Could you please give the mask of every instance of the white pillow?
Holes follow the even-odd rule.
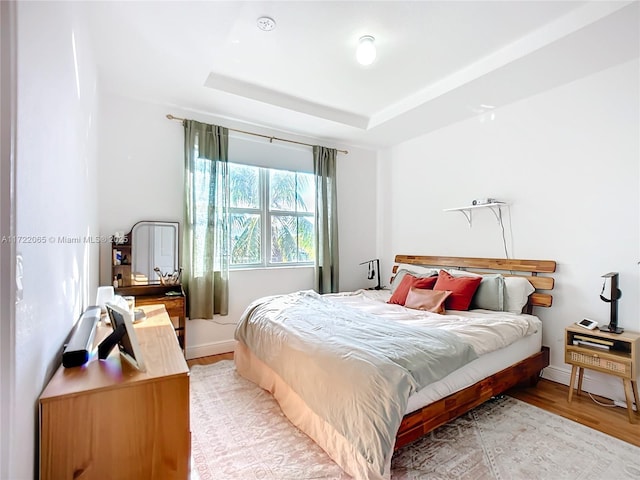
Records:
[[[504,284],[505,288],[504,297],[505,306],[504,310],[513,313],[522,313],[523,308],[527,304],[529,295],[535,291],[535,289],[527,279],[519,277],[504,277]]]
[[[403,263],[397,265],[397,271],[404,269],[410,272],[418,274],[428,274],[428,276],[433,276],[438,274],[439,269],[431,267],[427,267],[418,265],[408,264],[401,264]]]
[[[466,271],[467,270],[451,269],[444,269],[446,272],[455,277],[476,277],[483,276],[483,275],[472,272]]]
[[[505,290],[504,277],[500,274],[478,274],[462,270],[452,269],[446,271],[455,277],[482,277],[482,280],[473,296],[469,309],[481,309],[497,311],[505,311]]]
[[[391,282],[390,288],[392,295],[401,281],[403,277],[407,274],[411,274],[414,276],[419,278],[435,276],[439,274],[437,269],[431,269],[420,267],[413,268],[414,266],[407,264],[399,264],[396,273]]]

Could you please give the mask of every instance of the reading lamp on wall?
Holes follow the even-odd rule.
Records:
[[[600,330],[612,333],[619,334],[623,333],[624,329],[618,327],[617,322],[617,302],[621,297],[621,291],[618,287],[618,272],[611,272],[602,276],[604,279],[602,290],[600,297],[604,302],[610,303],[610,321],[609,325],[600,327]],[[606,284],[609,283],[609,289],[608,293],[605,293]]]
[[[358,264],[361,265],[368,264],[368,279],[371,280],[377,277],[377,284],[375,290],[381,290],[380,276],[379,259],[373,259]]]

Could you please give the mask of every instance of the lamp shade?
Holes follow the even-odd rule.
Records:
[[[113,302],[115,295],[114,286],[101,286],[97,288],[96,305],[100,307],[102,312],[106,313],[106,309],[105,304],[109,302]]]
[[[375,40],[373,36],[366,35],[360,38],[356,52],[356,58],[358,62],[362,65],[368,65],[372,64],[376,57],[376,51]]]

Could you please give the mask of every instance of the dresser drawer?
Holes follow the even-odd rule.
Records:
[[[164,304],[168,314],[171,317],[185,317],[185,298],[182,296],[166,296],[142,296],[136,297],[135,301],[136,305],[143,305]]]
[[[166,309],[170,317],[183,316],[185,315],[185,301],[184,297],[170,297],[166,296],[163,301]]]

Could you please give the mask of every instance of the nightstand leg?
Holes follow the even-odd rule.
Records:
[[[570,403],[572,402],[573,392],[576,374],[576,371],[578,367],[576,365],[572,365],[569,388],[568,402]]]
[[[585,368],[579,367],[578,370],[578,382],[577,395],[580,395],[582,390],[583,377]]]
[[[632,387],[630,379],[623,379],[625,394],[627,405],[627,409],[630,423],[635,423],[634,412],[632,406]]]
[[[640,415],[640,397],[638,391],[637,381],[633,380],[631,380],[631,384],[635,403],[636,407],[636,413]]]

